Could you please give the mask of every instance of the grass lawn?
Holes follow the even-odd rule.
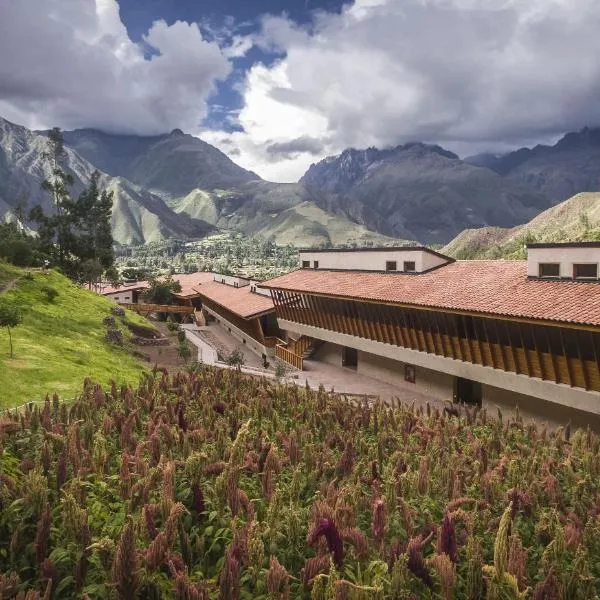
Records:
[[[73,398],[81,388],[84,378],[88,376],[104,385],[114,378],[117,382],[136,382],[146,367],[126,349],[111,346],[104,339],[106,329],[101,320],[110,315],[115,303],[90,291],[80,288],[55,271],[33,272],[28,277],[24,271],[0,263],[0,289],[10,281],[21,275],[14,288],[0,297],[14,300],[23,310],[23,323],[12,330],[14,357],[9,359],[9,342],[7,330],[0,327],[0,407],[8,407],[43,398],[45,394],[57,392],[63,398]],[[53,302],[49,302],[43,290],[44,285],[53,287],[60,293]],[[145,319],[127,310],[126,320],[152,327]],[[115,318],[126,340],[130,335],[122,320]]]

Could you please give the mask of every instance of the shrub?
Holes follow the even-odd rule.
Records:
[[[224,361],[227,365],[232,366],[242,366],[245,362],[245,357],[240,351],[236,349],[231,352],[230,354],[225,357]]]
[[[286,371],[286,369],[284,365],[280,362],[278,362],[275,368],[275,377],[278,379],[285,377]]]
[[[185,342],[186,338],[186,334],[184,330],[180,329],[177,334],[178,341],[181,343]]]
[[[41,292],[45,295],[48,302],[53,303],[55,299],[59,296],[59,292],[55,288],[51,286],[46,285],[41,287]]]
[[[179,357],[183,359],[186,364],[187,362],[191,356],[191,349],[189,345],[185,339],[183,342],[181,342],[178,348],[178,353]]]

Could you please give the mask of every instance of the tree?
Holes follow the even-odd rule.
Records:
[[[186,364],[191,355],[191,350],[186,340],[182,341],[184,342],[181,342],[178,348],[178,355],[183,359]]]
[[[114,266],[114,254],[111,221],[113,193],[99,190],[100,173],[96,171],[92,174],[88,185],[75,201],[71,199],[69,188],[73,183],[73,177],[63,169],[62,162],[66,154],[60,129],[54,127],[48,136],[48,147],[44,155],[49,164],[51,176],[42,183],[42,188],[51,194],[55,208],[54,215],[46,215],[40,205],[33,208],[29,218],[38,225],[38,242],[43,255],[75,281],[87,282],[90,287],[97,282],[103,273]]]
[[[173,303],[173,292],[177,293],[181,291],[181,285],[169,275],[167,278],[161,279],[153,278],[149,280],[149,288],[144,293],[142,298],[149,303],[167,305]]]
[[[19,325],[23,321],[22,313],[19,307],[6,301],[2,301],[0,304],[0,327],[6,327],[8,331],[10,352],[10,358],[13,358],[13,351],[11,329]]]

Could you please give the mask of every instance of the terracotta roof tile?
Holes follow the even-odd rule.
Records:
[[[184,274],[177,274],[173,275],[173,279],[179,282],[181,286],[181,292],[174,294],[178,297],[183,298],[193,297],[199,295],[195,288],[201,285],[212,282],[214,278],[214,274],[211,272],[196,272],[198,273]]]
[[[204,283],[196,289],[197,293],[202,297],[212,301],[243,318],[248,319],[263,313],[274,311],[274,305],[271,297],[256,293],[250,292],[250,286],[246,286],[238,288],[218,282]]]
[[[333,271],[301,269],[263,283],[263,287],[292,291],[445,309],[485,313],[520,318],[548,320],[600,326],[600,282],[550,281],[528,279],[526,261],[459,261],[423,274],[373,273],[354,271]]]

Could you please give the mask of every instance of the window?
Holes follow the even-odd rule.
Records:
[[[405,272],[414,272],[416,269],[416,265],[414,261],[405,261],[403,267]]]
[[[302,268],[309,268],[310,266],[310,261],[306,260],[304,261],[302,261]]]
[[[539,277],[543,278],[560,277],[560,265],[557,263],[539,263]]]
[[[573,264],[573,277],[576,279],[598,279],[598,264]]]
[[[239,283],[238,282],[234,282],[234,287],[237,288],[239,287]]]
[[[319,261],[314,261],[313,265],[315,270],[319,268]]]
[[[397,262],[395,261],[386,261],[386,271],[390,272],[391,271],[396,271],[397,269]]]
[[[416,381],[416,370],[415,366],[411,365],[405,364],[404,375],[405,381],[409,382],[414,384]]]

